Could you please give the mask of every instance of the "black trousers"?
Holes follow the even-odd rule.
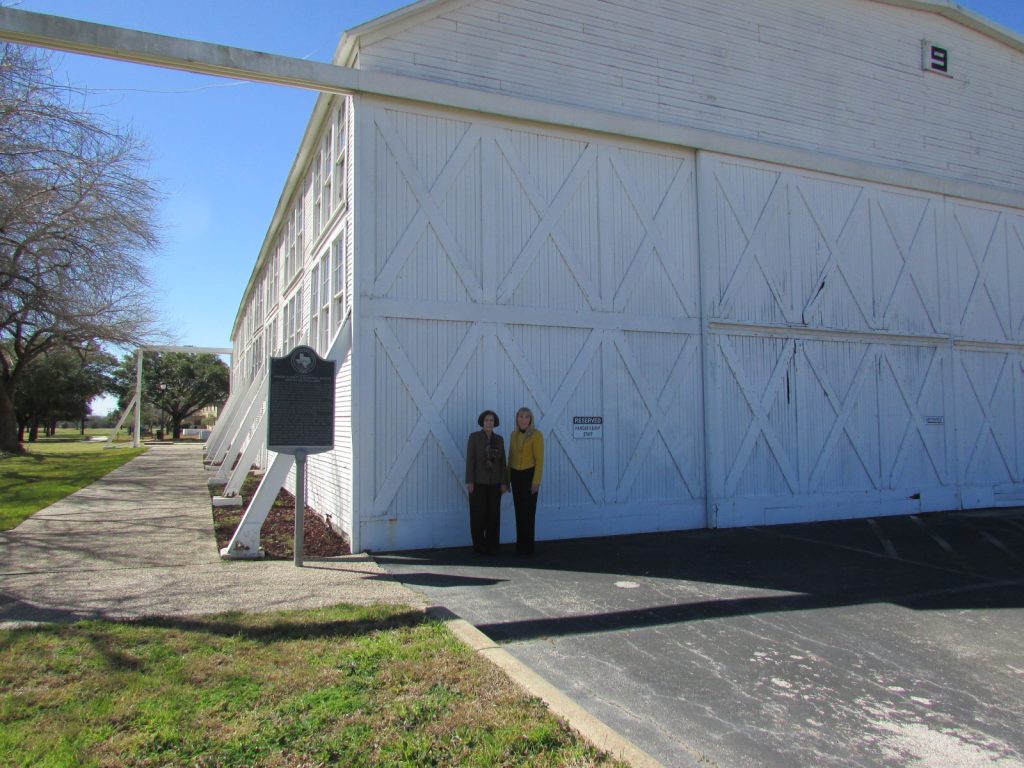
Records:
[[[511,488],[515,511],[517,537],[516,541],[517,551],[521,554],[533,554],[534,550],[537,494],[530,492],[534,474],[534,467],[523,470],[510,469]]]
[[[498,551],[500,544],[500,520],[501,486],[496,484],[492,485],[475,483],[473,493],[469,494],[471,534],[474,550],[485,553],[493,553]]]

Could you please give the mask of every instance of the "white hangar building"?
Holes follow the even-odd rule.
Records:
[[[308,503],[351,537],[354,551],[454,546],[470,542],[463,476],[466,438],[483,408],[497,410],[507,437],[517,406],[531,406],[547,439],[547,460],[538,513],[538,539],[818,520],[1024,504],[1024,39],[945,0],[423,0],[345,34],[335,64],[422,80],[422,100],[368,95],[320,96],[233,328],[236,400],[259,398],[266,358],[305,343],[337,361],[336,449],[309,459]],[[601,417],[599,430],[576,431],[576,417]],[[514,538],[510,499],[506,497],[505,541]]]

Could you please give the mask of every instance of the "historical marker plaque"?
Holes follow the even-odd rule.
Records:
[[[267,438],[268,450],[292,455],[301,450],[307,454],[329,451],[334,447],[335,363],[321,359],[313,349],[307,346],[297,346],[285,357],[270,358]]]

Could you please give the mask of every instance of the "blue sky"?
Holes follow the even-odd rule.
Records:
[[[88,104],[143,137],[152,159],[149,171],[166,193],[160,214],[164,243],[155,260],[154,298],[181,345],[227,347],[234,316],[315,101],[314,93],[295,89],[228,80],[82,56],[57,53],[54,59],[58,79],[89,90]],[[330,61],[343,31],[406,5],[400,0],[16,0],[10,4],[21,9],[322,61]],[[960,5],[1024,35],[1024,0],[960,0]],[[93,410],[105,411],[110,403],[104,402]]]

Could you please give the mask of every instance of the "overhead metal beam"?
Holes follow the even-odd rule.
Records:
[[[349,67],[158,34],[4,7],[0,7],[0,40],[75,53],[196,73],[338,94],[367,94],[510,116],[517,114],[526,108],[526,118],[557,123],[564,105],[548,104],[401,75],[359,70]],[[540,105],[532,114],[528,104]]]
[[[190,354],[232,355],[234,351],[232,348],[199,347],[186,345],[187,346],[144,346],[145,351],[166,352],[176,352]]]
[[[203,74],[317,90],[330,90],[340,93],[360,92],[359,71],[334,65],[209,43],[2,7],[0,11],[0,38],[11,42]]]

